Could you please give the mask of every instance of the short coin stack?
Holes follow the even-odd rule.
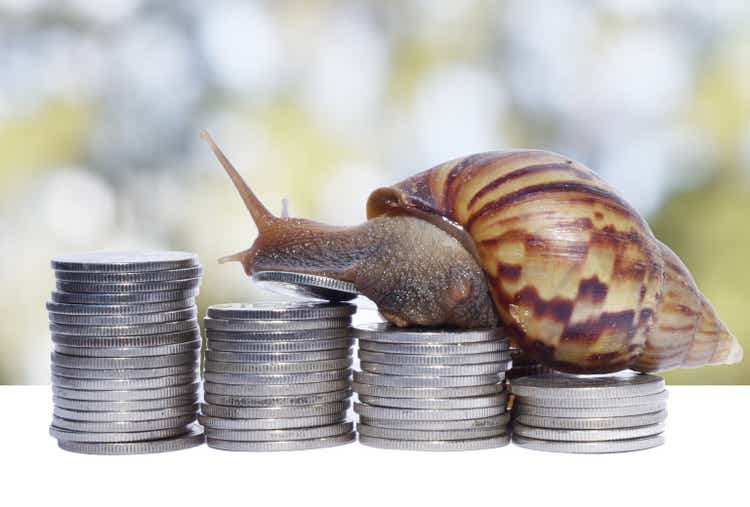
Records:
[[[575,376],[559,374],[545,374],[519,378],[511,381],[511,390],[515,397],[513,409],[513,441],[518,445],[531,449],[558,452],[581,453],[603,453],[641,450],[661,445],[664,441],[662,434],[666,417],[666,401],[668,395],[663,378],[653,375],[624,372],[619,374],[595,376]]]
[[[351,316],[356,308],[350,304],[301,301],[292,303],[226,304],[209,307],[205,321],[207,340],[204,367],[204,401],[199,419],[206,429],[207,443],[212,448],[236,451],[275,451],[313,449],[345,444],[356,440],[352,422],[347,422],[347,412],[351,403]]]
[[[508,342],[501,329],[469,330],[399,329],[383,323],[354,327],[358,340],[361,371],[355,371],[353,385],[359,401],[354,407],[359,417],[358,429],[360,442],[368,446],[390,449],[436,451],[472,450],[502,447],[510,442],[507,427],[510,415],[506,413],[507,395],[504,389],[504,377],[511,364]]]
[[[203,442],[203,431],[196,423],[200,385],[198,366],[201,342],[194,298],[198,293],[202,271],[196,255],[183,252],[95,252],[56,257],[51,261],[56,277],[56,288],[47,304],[53,348],[51,355],[51,372],[54,412],[50,433],[64,450],[93,454],[134,454],[172,451],[196,446]]]

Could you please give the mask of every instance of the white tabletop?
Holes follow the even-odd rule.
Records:
[[[0,505],[98,505],[185,506],[195,503],[208,506],[333,505],[354,502],[360,505],[491,505],[495,506],[568,504],[585,505],[702,505],[714,507],[745,505],[750,497],[750,386],[671,386],[666,434],[667,442],[663,447],[632,453],[604,455],[576,455],[535,452],[510,445],[502,449],[456,453],[426,453],[376,450],[356,443],[333,449],[280,453],[230,453],[202,447],[168,454],[112,457],[80,455],[61,451],[47,432],[51,417],[51,392],[49,386],[0,386],[1,426]]]

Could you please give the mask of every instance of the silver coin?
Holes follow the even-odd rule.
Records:
[[[53,395],[72,400],[83,400],[112,402],[121,401],[152,400],[190,395],[200,391],[200,382],[193,382],[193,383],[154,389],[127,390],[123,391],[95,390],[76,389],[61,387],[56,385],[52,385]]]
[[[194,423],[188,425],[178,427],[147,431],[117,432],[94,432],[74,431],[50,426],[49,431],[50,435],[59,441],[89,443],[116,443],[139,442],[169,438],[187,434],[194,428]]]
[[[291,302],[275,301],[273,302],[249,303],[233,303],[214,305],[210,306],[207,311],[207,316],[212,318],[234,320],[255,320],[260,319],[283,320],[331,319],[351,316],[356,310],[355,306],[345,303],[330,303],[315,301],[301,301]]]
[[[387,323],[375,323],[371,324],[359,325],[353,327],[356,338],[374,342],[421,344],[463,344],[505,339],[505,334],[502,328],[462,330],[458,329],[453,330],[424,328],[399,328]]]
[[[115,380],[101,379],[80,379],[55,375],[51,375],[51,381],[55,386],[73,389],[91,390],[114,391],[154,389],[180,385],[192,382],[198,381],[200,377],[197,371],[189,374],[150,378]]]
[[[198,287],[193,289],[148,292],[114,293],[77,293],[58,291],[51,292],[51,298],[52,302],[75,304],[110,305],[117,304],[134,304],[157,303],[184,300],[190,298],[194,298],[200,293]]]
[[[186,342],[200,341],[200,329],[192,329],[192,330],[174,333],[139,336],[109,337],[76,336],[52,333],[51,337],[52,341],[56,346],[60,345],[79,348],[103,349],[108,348],[156,348],[169,345],[182,344]]]
[[[649,404],[653,403],[666,402],[668,397],[668,392],[665,390],[660,392],[648,395],[627,397],[623,398],[595,398],[587,399],[565,398],[539,398],[525,397],[519,399],[525,404],[539,406],[563,408],[606,408]]]
[[[316,361],[292,362],[240,363],[236,362],[220,362],[209,360],[204,361],[205,371],[215,373],[254,374],[285,374],[319,372],[333,370],[338,370],[351,367],[353,362],[351,358]]]
[[[508,361],[502,362],[487,363],[476,365],[438,366],[406,366],[387,364],[374,363],[366,361],[360,361],[360,366],[363,371],[377,374],[411,376],[426,376],[449,377],[459,376],[486,375],[496,374],[505,371],[510,368],[512,362]]]
[[[92,369],[71,368],[52,365],[51,372],[53,375],[79,379],[125,380],[141,379],[165,377],[176,375],[196,374],[198,372],[199,362],[195,363],[171,367],[140,369],[124,369],[120,370]]]
[[[301,296],[332,301],[345,301],[353,299],[360,294],[355,284],[323,276],[281,271],[263,271],[253,273],[252,278],[256,284],[271,291],[288,295]]]
[[[510,414],[507,412],[498,416],[482,418],[458,420],[440,421],[402,420],[393,419],[371,418],[360,415],[359,419],[360,423],[370,426],[383,428],[415,430],[422,431],[451,431],[494,428],[498,426],[506,426],[510,420]]]
[[[505,434],[499,436],[470,440],[423,441],[413,440],[401,440],[378,438],[361,435],[359,439],[360,443],[367,446],[382,449],[421,451],[466,451],[499,448],[508,445],[510,441],[509,435]]]
[[[372,406],[359,403],[354,403],[354,412],[368,418],[383,419],[418,420],[428,420],[433,421],[484,418],[499,415],[505,412],[505,407],[498,406],[474,409],[438,410],[414,409],[389,408]]]
[[[94,283],[74,282],[58,280],[55,283],[56,290],[69,293],[108,294],[149,292],[157,292],[196,289],[200,286],[201,278],[194,278],[194,279],[170,281],[131,283]]]
[[[230,374],[207,372],[203,373],[206,381],[227,384],[293,384],[304,383],[325,382],[337,380],[346,379],[351,375],[351,369],[342,369],[338,370],[331,370],[320,372],[289,374]]]
[[[190,319],[188,320],[155,324],[107,326],[75,326],[50,323],[49,328],[53,333],[81,336],[95,336],[99,337],[108,336],[132,336],[171,333],[193,330],[198,328],[198,324],[196,319]]]
[[[206,437],[221,440],[247,442],[265,442],[302,440],[331,437],[353,432],[353,422],[344,422],[335,424],[305,428],[274,430],[230,430],[210,428],[206,428]]]
[[[154,410],[130,411],[118,411],[114,412],[104,411],[94,411],[96,412],[65,409],[61,407],[55,406],[53,410],[53,415],[63,419],[78,421],[105,422],[131,422],[173,418],[183,416],[192,415],[194,420],[197,416],[199,406],[196,402],[195,404]]]
[[[496,384],[504,380],[504,374],[488,375],[460,376],[443,377],[433,376],[405,376],[377,374],[366,372],[354,371],[354,382],[383,386],[402,387],[426,388],[466,387]]]
[[[634,439],[592,442],[568,442],[541,440],[524,437],[520,435],[514,435],[513,440],[514,444],[529,449],[552,452],[575,453],[610,453],[636,451],[656,447],[662,445],[665,441],[663,435],[657,435]]]
[[[505,393],[495,395],[474,397],[458,398],[391,398],[366,395],[358,393],[358,397],[360,402],[373,406],[396,408],[439,410],[471,409],[476,408],[501,407],[505,409],[507,405],[507,394]]]
[[[619,398],[648,395],[664,391],[664,378],[648,374],[637,374],[630,372],[624,372],[615,375],[575,376],[560,374],[548,374],[517,378],[513,382],[511,386],[512,392],[520,397],[547,398],[606,398],[610,397]]]
[[[57,280],[73,282],[94,283],[127,283],[150,282],[181,280],[200,278],[203,273],[203,269],[200,265],[186,268],[167,270],[132,272],[97,272],[77,271],[55,270],[54,273]]]
[[[192,423],[195,421],[195,414],[186,415],[170,418],[144,421],[108,422],[76,421],[53,416],[52,426],[56,428],[71,431],[76,431],[90,433],[116,433],[121,432],[126,433],[151,431],[174,428],[183,427]]]
[[[513,407],[514,413],[547,417],[568,417],[579,418],[616,417],[637,415],[660,411],[666,408],[666,402],[660,402],[637,405],[615,407],[595,408],[567,408],[541,407],[522,403],[518,403],[518,398]]]
[[[96,251],[52,257],[51,268],[57,270],[106,272],[133,272],[178,269],[191,267],[199,264],[197,255],[189,252],[169,251],[144,252],[136,251]]]
[[[353,389],[360,395],[366,395],[383,397],[388,398],[457,398],[472,397],[492,395],[500,393],[504,390],[504,385],[500,383],[480,386],[464,387],[434,388],[418,388],[383,386],[353,382]]]
[[[205,356],[206,361],[232,363],[271,363],[306,362],[349,358],[351,353],[350,349],[335,349],[330,350],[290,353],[246,353],[224,352],[209,350],[206,351]]]
[[[581,430],[559,429],[541,428],[526,426],[518,422],[514,422],[513,427],[513,432],[523,437],[545,440],[564,441],[569,442],[573,441],[582,442],[620,440],[645,437],[662,433],[666,427],[663,422],[650,425],[626,428],[594,430]]]
[[[252,430],[275,430],[299,428],[307,428],[341,423],[346,421],[346,412],[320,416],[292,418],[266,419],[233,419],[221,418],[199,415],[198,420],[205,428],[249,431]]]
[[[119,316],[113,315],[99,316],[101,315],[79,315],[55,313],[49,312],[49,321],[59,324],[81,326],[87,326],[91,325],[96,326],[123,326],[150,324],[155,324],[196,319],[198,314],[194,306],[193,308],[164,312],[145,314],[123,315]]]
[[[184,450],[202,445],[206,441],[201,427],[197,426],[186,434],[174,437],[140,442],[124,443],[87,443],[59,440],[58,445],[62,449],[72,452],[95,455],[127,455],[160,453]]]
[[[225,396],[249,396],[253,397],[264,396],[293,396],[325,393],[344,389],[348,389],[352,386],[348,377],[339,380],[319,382],[315,382],[292,384],[229,384],[215,383],[208,380],[204,383],[204,390],[208,393]]]
[[[594,430],[620,428],[626,428],[650,425],[660,423],[666,420],[667,414],[666,410],[633,416],[589,418],[547,417],[525,415],[519,414],[514,416],[514,421],[528,426],[532,426],[541,428],[583,430]]]
[[[316,405],[299,406],[291,407],[229,407],[202,403],[201,412],[205,416],[235,419],[267,419],[308,417],[342,413],[350,407],[350,401],[342,401],[340,402],[333,402]]]
[[[116,316],[127,315],[149,314],[191,308],[195,306],[195,298],[187,298],[187,299],[157,303],[133,304],[116,304],[106,305],[57,303],[52,301],[46,302],[46,307],[49,312],[76,315],[112,315]]]
[[[279,331],[299,331],[317,329],[344,328],[350,325],[351,321],[350,317],[330,319],[306,320],[237,320],[217,319],[206,317],[204,323],[206,329],[224,331],[255,332],[255,333]]]
[[[134,357],[89,357],[69,356],[54,352],[51,353],[51,362],[55,365],[72,368],[95,369],[143,369],[169,367],[195,363],[200,357],[199,350],[171,355]]]
[[[339,338],[352,338],[352,331],[350,327],[340,327],[336,328],[314,329],[290,331],[259,331],[255,332],[247,331],[222,331],[211,329],[206,329],[206,336],[209,341],[252,342],[256,341],[269,343],[280,342],[288,342],[320,340],[331,340]]]
[[[413,343],[394,343],[371,341],[360,337],[358,340],[359,349],[374,352],[393,354],[430,355],[471,354],[481,354],[508,351],[509,346],[508,340],[500,340],[494,339],[489,341],[469,343],[449,344]]]
[[[359,423],[357,426],[357,430],[360,436],[382,438],[392,440],[435,441],[472,440],[499,436],[507,434],[507,426],[505,425],[475,429],[461,430],[433,430],[431,431],[419,430],[384,428]]]
[[[260,408],[277,406],[282,407],[293,407],[320,404],[348,400],[352,395],[352,391],[348,389],[344,390],[313,394],[290,396],[277,396],[273,397],[263,396],[237,396],[215,395],[211,393],[205,393],[204,398],[207,404],[231,407],[256,407]]]
[[[358,358],[362,361],[393,365],[410,366],[439,366],[462,365],[475,365],[489,363],[504,362],[510,360],[510,354],[506,352],[475,354],[426,355],[393,354],[387,353],[372,352],[360,349],[358,353]]]
[[[245,441],[241,442],[207,438],[205,443],[211,448],[229,451],[262,452],[305,450],[327,448],[347,444],[356,441],[356,434],[351,432],[336,436],[316,439],[295,440],[285,441],[249,442]]]
[[[349,338],[344,339],[296,341],[260,342],[220,341],[213,339],[207,340],[207,348],[212,351],[231,352],[264,353],[280,353],[313,351],[343,349],[349,349],[353,344],[353,340]]]
[[[110,348],[84,347],[68,346],[57,344],[54,345],[54,349],[57,353],[70,356],[85,357],[119,358],[130,357],[143,357],[169,355],[179,354],[200,349],[201,345],[200,339],[169,345],[159,346]]]
[[[53,396],[53,402],[55,407],[67,410],[80,411],[91,413],[93,417],[98,412],[146,412],[156,410],[161,410],[179,407],[195,405],[199,400],[199,394],[196,392],[187,395],[147,400],[125,401],[92,401],[69,399],[58,396]]]

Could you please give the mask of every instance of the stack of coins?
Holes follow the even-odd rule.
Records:
[[[504,377],[511,364],[508,341],[500,329],[472,330],[399,329],[383,323],[355,327],[361,371],[355,371],[353,385],[359,401],[354,407],[359,416],[358,430],[361,444],[379,448],[409,450],[471,450],[501,447],[508,444],[507,424],[510,416],[506,412],[507,394],[504,388]]]
[[[513,409],[513,441],[520,446],[537,450],[576,453],[603,453],[641,450],[661,445],[664,441],[662,434],[666,417],[666,401],[668,395],[663,378],[653,375],[625,372],[612,375],[592,376],[574,376],[559,374],[545,374],[514,379],[511,383],[511,389],[515,397]]]
[[[198,293],[202,269],[195,254],[182,252],[96,252],[56,257],[51,261],[56,277],[56,288],[47,304],[53,348],[51,355],[51,371],[54,411],[50,432],[62,449],[89,454],[135,454],[172,451],[196,446],[203,442],[203,433],[196,421],[200,386],[198,364],[201,342],[194,298]]]
[[[350,304],[302,301],[293,303],[227,304],[210,306],[205,321],[207,344],[204,363],[205,393],[199,420],[206,429],[207,443],[212,448],[237,451],[274,451],[311,449],[336,446],[354,441],[353,422],[347,422],[347,412],[351,403],[351,316],[356,308]]]

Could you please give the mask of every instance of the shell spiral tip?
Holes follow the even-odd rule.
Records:
[[[731,345],[724,364],[735,364],[740,363],[743,359],[744,353],[742,348],[738,340],[735,337]]]

